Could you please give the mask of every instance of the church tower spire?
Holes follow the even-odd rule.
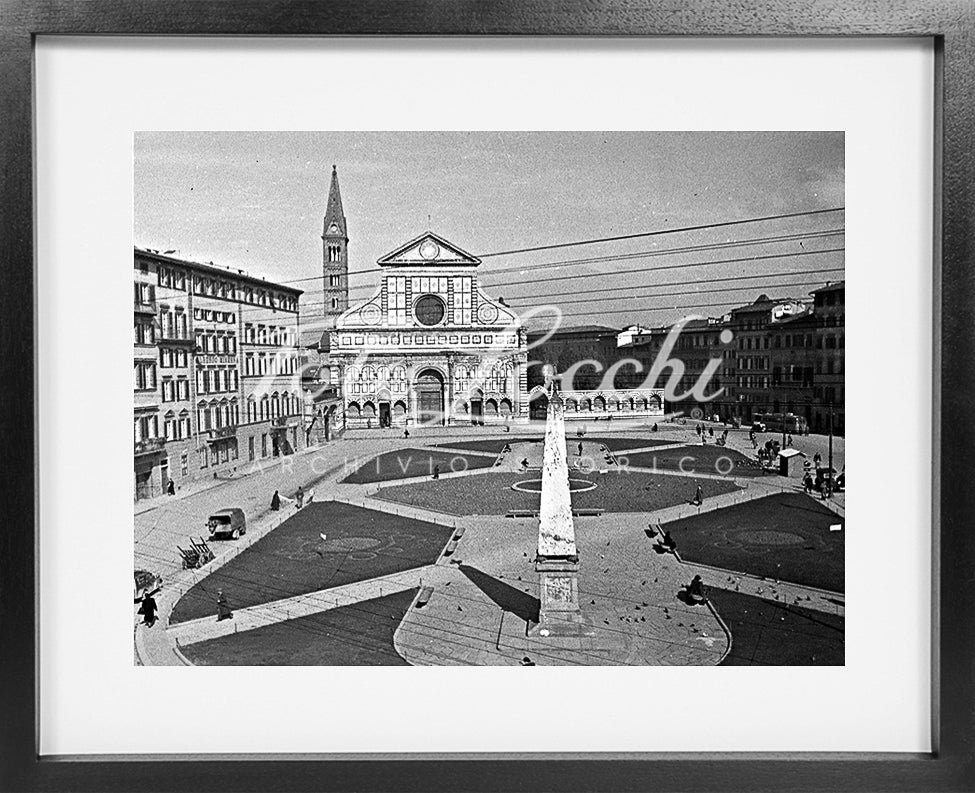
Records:
[[[347,224],[343,209],[336,166],[334,164],[323,223],[323,283],[324,317],[333,320],[348,308],[348,243]]]

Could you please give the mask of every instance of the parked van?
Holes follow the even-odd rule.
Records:
[[[216,512],[208,518],[207,525],[212,539],[224,538],[237,539],[246,533],[246,522],[243,510],[239,508],[226,508]]]

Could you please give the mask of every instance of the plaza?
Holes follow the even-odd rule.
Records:
[[[541,596],[535,562],[544,426],[533,423],[510,433],[496,427],[419,427],[408,439],[395,429],[362,430],[269,467],[153,507],[136,516],[136,566],[163,573],[159,622],[152,628],[136,625],[136,658],[139,663],[219,665],[832,665],[844,663],[844,493],[827,500],[805,494],[799,479],[761,472],[746,431],[731,431],[726,448],[702,443],[690,425],[665,421],[655,433],[646,425],[568,436],[567,457],[579,561],[578,594],[581,610],[594,629],[591,636],[546,639],[533,634]],[[236,503],[247,511],[250,530],[239,542],[212,542],[217,558],[200,570],[180,570],[172,549],[211,509]],[[699,574],[708,590],[706,604],[687,598],[687,584]],[[795,446],[812,458],[826,440],[820,436],[795,438]],[[290,500],[299,485],[314,492],[314,501],[298,510]],[[217,592],[228,599],[234,619],[216,620]],[[672,533],[677,552],[662,550],[653,527]],[[268,508],[274,490],[286,498],[279,513]],[[834,441],[834,466],[843,469],[843,443]]]

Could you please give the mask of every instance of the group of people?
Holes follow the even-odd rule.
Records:
[[[306,496],[303,486],[299,485],[293,500],[297,509],[301,509],[307,503],[312,503],[314,496],[314,490],[309,490]],[[270,505],[271,510],[275,511],[279,511],[283,500],[292,500],[281,496],[278,490],[274,490]]]

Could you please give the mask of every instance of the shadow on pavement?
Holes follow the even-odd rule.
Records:
[[[512,613],[527,622],[537,623],[539,620],[540,600],[471,566],[461,564],[459,568],[469,580],[502,609]]]

